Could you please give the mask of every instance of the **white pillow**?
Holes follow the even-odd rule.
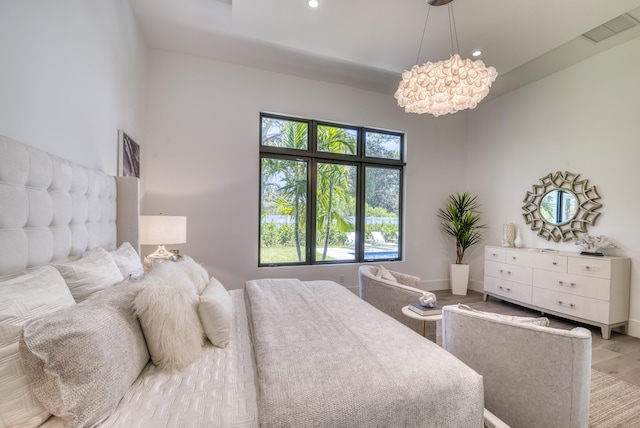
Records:
[[[382,279],[383,279],[394,282],[398,282],[397,280],[389,270],[384,267],[384,266],[380,265],[377,276]]]
[[[198,303],[198,296],[187,274],[173,262],[154,264],[153,269],[141,280],[143,287],[134,300],[135,311],[139,318],[142,328],[153,363],[162,369],[176,370],[188,365],[201,355],[204,336],[197,309]]]
[[[458,308],[480,314],[488,318],[492,318],[498,320],[507,321],[530,324],[542,326],[547,327],[549,326],[549,322],[548,318],[544,317],[523,317],[506,315],[495,313],[489,312],[485,312],[474,309],[469,306],[459,303]]]
[[[114,287],[107,292],[96,294],[82,303],[32,320],[25,324],[20,342],[20,353],[34,393],[47,410],[64,421],[65,426],[82,427],[94,426],[111,414],[127,390],[139,375],[149,360],[149,353],[138,321],[130,304],[138,290],[134,287],[124,285]]]
[[[130,276],[134,279],[138,279],[144,275],[144,269],[138,254],[129,242],[123,242],[118,249],[111,253],[111,255],[114,261],[124,278]]]
[[[177,265],[183,269],[188,275],[196,289],[198,294],[201,294],[207,286],[209,282],[209,275],[207,270],[200,264],[196,262],[190,257],[185,255],[181,260],[177,262]]]
[[[230,294],[218,280],[212,277],[204,292],[200,295],[199,314],[202,325],[208,338],[213,345],[224,348],[229,343],[233,317],[233,302]]]
[[[124,278],[111,256],[105,249],[98,247],[88,252],[81,258],[72,262],[62,263],[53,263],[52,265],[61,273],[75,300],[78,303],[86,299],[92,294],[103,290],[121,282]]]
[[[51,415],[39,402],[31,391],[26,372],[20,357],[18,343],[24,324],[29,320],[45,314],[75,305],[74,299],[59,272],[51,266],[45,266],[28,274],[0,283],[0,426],[12,426],[31,427],[40,425]]]

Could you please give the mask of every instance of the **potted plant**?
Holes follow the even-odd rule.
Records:
[[[469,264],[463,264],[463,259],[465,251],[471,246],[480,242],[482,238],[481,230],[487,227],[480,223],[480,214],[478,210],[480,205],[477,201],[477,196],[472,196],[467,192],[462,194],[458,193],[449,196],[447,206],[443,209],[438,209],[438,216],[441,221],[441,229],[447,234],[451,236],[455,239],[456,249],[456,263],[451,265],[451,285],[453,294],[462,295],[466,296],[469,276]]]

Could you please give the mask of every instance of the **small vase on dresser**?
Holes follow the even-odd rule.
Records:
[[[550,251],[521,248],[505,248],[494,246],[485,246],[484,278],[484,300],[491,296],[542,312],[600,327],[603,339],[610,339],[611,328],[620,327],[625,334],[629,317],[630,259],[625,257],[604,256],[598,257],[581,255],[577,253]]]
[[[514,247],[514,243],[516,236],[516,228],[514,224],[512,223],[505,223],[503,226],[503,246],[508,247]]]
[[[517,248],[521,248],[524,246],[523,241],[520,235],[519,229],[516,229],[516,236],[514,242],[514,246]]]

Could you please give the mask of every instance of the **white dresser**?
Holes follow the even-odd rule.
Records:
[[[629,311],[630,270],[630,259],[625,257],[595,256],[582,256],[577,253],[559,252],[545,252],[534,249],[521,249],[486,246],[485,251],[484,288],[484,300],[491,296],[550,314],[601,327],[603,338],[609,339],[612,328],[620,326],[626,334]]]

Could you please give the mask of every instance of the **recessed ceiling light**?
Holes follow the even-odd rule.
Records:
[[[313,8],[317,8],[319,5],[319,4],[318,0],[308,0],[307,3],[309,7]]]
[[[476,50],[472,52],[472,56],[474,57],[478,57],[478,56],[482,55],[482,51],[480,50]]]

